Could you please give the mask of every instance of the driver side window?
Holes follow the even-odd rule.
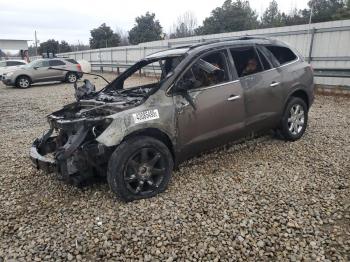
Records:
[[[37,67],[40,68],[44,67],[48,67],[49,65],[48,61],[44,60],[40,60],[33,64],[33,67]]]
[[[217,51],[204,56],[201,58],[194,64],[187,71],[179,82],[182,82],[182,85],[186,86],[188,90],[193,89],[207,87],[216,85],[225,82],[229,80],[228,67],[226,57],[224,51]]]

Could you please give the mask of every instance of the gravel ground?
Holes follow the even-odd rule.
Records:
[[[110,191],[106,183],[99,183],[80,189],[65,184],[32,168],[27,154],[32,141],[47,128],[46,115],[73,100],[73,89],[67,83],[35,86],[27,90],[14,89],[0,85],[0,234],[0,261],[85,260],[138,260],[142,261],[223,260],[260,260],[323,261],[327,260],[350,261],[350,130],[350,102],[348,98],[318,96],[310,113],[309,129],[299,142],[289,143],[267,136],[214,151],[186,162],[175,172],[167,191],[155,198],[125,204],[118,201]],[[101,80],[93,80],[101,85]]]

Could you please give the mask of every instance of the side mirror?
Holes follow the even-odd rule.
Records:
[[[192,80],[188,79],[184,80],[181,80],[176,83],[175,87],[175,91],[181,93],[187,92],[185,93],[189,92],[187,91],[194,87],[194,82]]]
[[[174,89],[175,93],[179,93],[182,97],[186,99],[193,108],[195,110],[196,110],[196,106],[192,98],[188,92],[188,90],[194,87],[194,82],[191,80],[187,79],[185,80],[181,80],[175,84]]]
[[[36,70],[40,67],[33,67],[34,70]]]

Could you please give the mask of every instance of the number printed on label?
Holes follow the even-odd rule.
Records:
[[[159,113],[157,109],[153,109],[155,110],[149,110],[133,114],[133,118],[135,123],[140,123],[156,119],[159,119]]]

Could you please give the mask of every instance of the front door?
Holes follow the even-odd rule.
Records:
[[[51,75],[52,74],[51,70],[47,69],[49,68],[49,64],[48,60],[38,60],[34,65],[33,63],[32,70],[31,68],[33,74],[32,75],[33,80],[36,81],[44,81],[48,79]]]
[[[227,50],[215,51],[204,55],[197,60],[185,73],[179,80],[185,82],[191,81],[192,85],[188,92],[188,99],[180,94],[174,96],[177,114],[178,144],[182,149],[184,159],[185,158],[207,149],[214,147],[233,139],[241,133],[244,128],[244,118],[245,116],[243,91],[239,80],[233,79],[227,58]]]

